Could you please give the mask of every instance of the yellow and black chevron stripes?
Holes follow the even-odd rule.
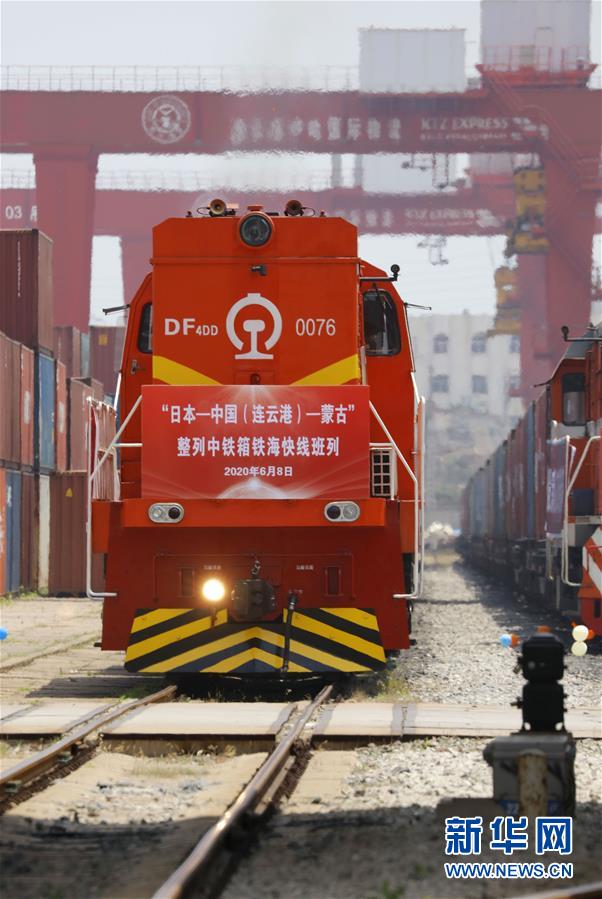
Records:
[[[341,385],[353,380],[359,380],[361,376],[360,364],[358,355],[354,354],[308,374],[293,382],[293,386]],[[153,355],[153,378],[169,385],[218,385],[221,383],[208,375],[163,356]]]
[[[279,673],[283,665],[285,654],[287,611],[280,622],[241,623],[229,620],[227,610],[219,610],[213,618],[202,610],[187,609],[138,610],[133,621],[125,662],[127,670],[150,673],[224,673],[237,675]],[[357,673],[383,669],[385,657],[379,634],[377,619],[373,611],[353,608],[335,609],[314,609],[295,609],[289,628],[288,674]]]

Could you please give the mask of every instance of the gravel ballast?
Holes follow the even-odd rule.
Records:
[[[373,745],[357,750],[355,766],[343,777],[338,795],[315,795],[312,813],[296,813],[294,795],[275,820],[259,849],[242,864],[225,893],[226,899],[390,899],[427,899],[508,897],[602,879],[599,844],[602,822],[601,743],[594,740],[579,740],[576,759],[577,803],[573,856],[561,858],[574,864],[574,880],[447,880],[444,874],[444,825],[436,805],[453,797],[491,797],[493,774],[481,756],[488,739],[439,737],[384,745]],[[517,652],[500,646],[499,635],[511,631],[524,639],[540,624],[550,624],[569,647],[571,624],[531,606],[458,562],[451,566],[432,569],[426,576],[425,598],[414,606],[414,631],[418,644],[401,655],[397,668],[381,686],[381,695],[406,701],[504,705],[517,698],[523,679],[513,671]],[[568,656],[565,683],[569,707],[599,705],[602,659],[594,649],[583,659]],[[542,861],[528,852],[507,857],[487,849],[469,861]],[[555,853],[543,861],[559,861]]]

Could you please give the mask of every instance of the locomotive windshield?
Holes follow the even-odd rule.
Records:
[[[581,373],[570,373],[563,375],[562,379],[563,401],[563,424],[571,426],[584,425],[586,421],[585,398],[585,375]]]
[[[392,298],[389,293],[383,290],[373,290],[364,293],[364,335],[366,343],[366,354],[372,356],[383,356],[394,355],[400,352],[401,342],[397,312]]]
[[[152,304],[148,303],[144,305],[141,313],[137,344],[139,351],[145,353],[152,353]]]

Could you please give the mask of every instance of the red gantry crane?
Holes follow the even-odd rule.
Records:
[[[354,89],[232,93],[222,84],[206,84],[202,70],[155,71],[78,69],[62,70],[4,69],[1,153],[33,153],[36,172],[37,225],[54,239],[55,324],[88,328],[91,246],[99,213],[120,191],[95,191],[98,156],[105,153],[218,154],[227,152],[348,153],[537,153],[545,174],[545,187],[533,189],[532,178],[514,179],[515,218],[508,232],[520,259],[519,270],[523,392],[527,396],[531,385],[546,380],[563,348],[560,327],[566,323],[574,334],[583,331],[589,319],[592,294],[592,239],[596,229],[595,207],[602,185],[600,138],[602,131],[601,92],[586,87],[592,68],[578,62],[560,73],[507,69],[497,63],[481,67],[482,85],[459,94],[366,94]],[[392,224],[382,224],[383,231],[400,231],[408,199],[397,196]],[[140,259],[148,252],[142,245],[137,250]],[[350,211],[365,209],[357,200]],[[319,206],[319,196],[307,204]],[[441,226],[436,233],[451,233]],[[418,234],[431,232],[412,227]]]

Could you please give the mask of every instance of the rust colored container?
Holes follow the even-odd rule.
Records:
[[[102,402],[105,396],[104,385],[97,379],[89,377],[73,379],[82,382],[91,388],[93,398]]]
[[[0,330],[13,339],[31,348],[53,351],[52,272],[52,241],[39,230],[1,230],[0,235]]]
[[[93,388],[82,379],[69,379],[68,384],[68,404],[69,408],[68,423],[68,466],[70,470],[87,470],[87,432],[88,410],[88,398],[93,397]]]
[[[21,465],[26,468],[31,468],[34,464],[34,380],[35,362],[34,351],[22,345],[20,351],[21,374],[20,383],[20,406],[21,442],[20,451]]]
[[[6,594],[6,578],[7,556],[7,521],[6,498],[6,470],[0,467],[0,595]]]
[[[505,457],[505,471],[504,476],[505,486],[504,491],[506,499],[505,512],[505,533],[508,539],[514,538],[515,534],[515,507],[516,501],[514,480],[515,474],[515,429],[509,435],[507,441],[507,449]]]
[[[67,418],[67,377],[65,364],[57,361],[56,366],[56,404],[55,427],[56,455],[56,465],[57,471],[63,471],[67,469],[68,457],[67,441],[68,437]]]
[[[51,475],[50,492],[51,526],[49,591],[51,595],[81,595],[86,593],[86,535],[85,531],[86,517],[86,473],[82,471],[72,471],[65,473]],[[102,588],[103,578],[103,556],[94,556],[93,582],[96,589]]]
[[[63,363],[66,367],[66,372],[67,378],[77,378],[86,375],[86,372],[82,371],[81,350],[81,333],[76,327],[59,326],[54,327],[54,354],[57,360]]]
[[[100,401],[104,401],[105,392],[105,388],[103,382],[95,378],[86,379],[88,384],[91,386],[93,398]]]
[[[39,534],[37,512],[36,480],[33,473],[22,472],[21,479],[21,583],[24,590],[35,590],[37,586],[38,550]]]
[[[544,390],[535,402],[535,538],[539,540],[545,539],[545,525],[547,498],[547,474],[548,460],[547,455],[548,427],[548,391]]]
[[[125,331],[124,327],[90,327],[90,376],[104,384],[103,399],[105,394],[113,395],[115,391],[117,376],[121,363]]]
[[[20,394],[21,372],[21,349],[20,344],[0,333],[0,460],[7,465],[19,466],[21,459],[21,411]]]

